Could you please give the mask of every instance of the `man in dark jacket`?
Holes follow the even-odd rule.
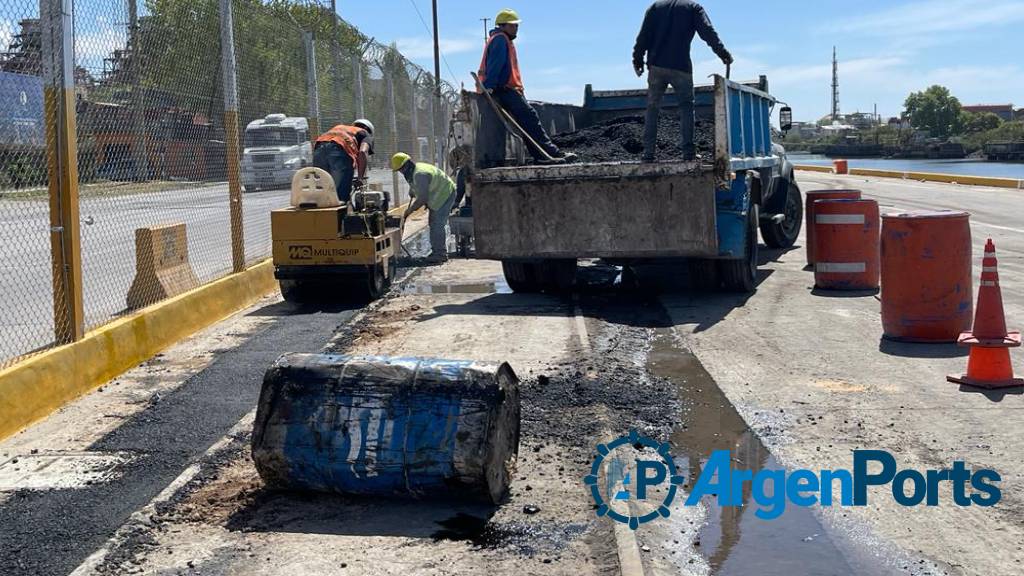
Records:
[[[492,30],[485,48],[479,71],[479,77],[484,89],[488,91],[499,105],[507,111],[526,132],[549,156],[561,161],[573,161],[577,157],[573,154],[565,154],[553,143],[544,129],[536,112],[525,98],[523,84],[515,44],[520,22],[519,16],[513,10],[503,10],[496,17],[496,28]],[[542,159],[542,154],[532,146],[527,144],[528,149],[536,161]]]
[[[718,36],[702,6],[690,0],[658,0],[648,9],[633,52],[633,65],[638,76],[642,76],[646,59],[648,71],[648,99],[645,123],[644,146],[644,162],[655,162],[659,111],[662,99],[669,85],[673,88],[678,99],[684,160],[694,160],[696,156],[694,141],[694,117],[693,68],[690,53],[691,44],[695,35],[699,35],[727,66],[734,61]]]

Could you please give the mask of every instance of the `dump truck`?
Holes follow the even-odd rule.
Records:
[[[526,165],[522,140],[505,126],[487,101],[478,94],[463,91],[462,104],[453,119],[451,161],[459,167],[471,200],[471,212],[463,211],[453,220],[457,230],[471,230],[477,258],[501,260],[508,285],[517,292],[562,291],[571,288],[579,260],[596,259],[627,266],[648,263],[685,266],[699,288],[751,292],[756,289],[760,230],[764,243],[771,248],[790,248],[798,237],[804,217],[800,191],[784,149],[773,142],[771,118],[778,101],[768,93],[767,79],[743,83],[715,75],[713,84],[695,87],[695,114],[702,122],[714,122],[714,155],[693,161],[642,163],[638,161],[541,165]],[[569,119],[576,129],[617,117],[641,115],[646,107],[646,90],[595,91],[588,86],[584,106]],[[785,130],[791,125],[791,109],[780,108],[780,127]],[[674,94],[668,93],[661,114],[673,114]]]

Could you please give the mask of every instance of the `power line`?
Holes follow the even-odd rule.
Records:
[[[428,25],[415,0],[409,0],[416,12],[428,35],[432,35],[433,33],[430,26]],[[451,77],[453,82],[453,86],[459,86],[459,82],[456,76],[452,70],[442,50],[441,54],[441,58],[445,65],[445,66]]]

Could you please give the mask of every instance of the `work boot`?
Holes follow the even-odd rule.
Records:
[[[431,252],[429,256],[426,259],[427,263],[434,264],[440,264],[444,263],[448,261],[448,257],[447,253],[443,252]]]

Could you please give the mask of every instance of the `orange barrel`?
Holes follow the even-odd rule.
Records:
[[[879,287],[880,238],[879,233],[880,223],[878,203],[873,200],[820,200],[816,202],[813,226],[815,230],[815,284],[817,288],[835,290],[873,290]]]
[[[971,330],[973,314],[972,240],[968,213],[960,211],[912,211],[884,215],[882,219],[881,310],[884,335],[887,339],[918,342],[956,342],[961,332]]]
[[[848,160],[834,160],[834,170],[836,174],[844,175],[848,173]]]
[[[842,199],[861,199],[861,190],[843,189],[841,190],[817,190],[806,192],[805,221],[809,224],[805,226],[806,234],[806,256],[808,265],[814,265],[814,216],[815,202],[819,200]]]

